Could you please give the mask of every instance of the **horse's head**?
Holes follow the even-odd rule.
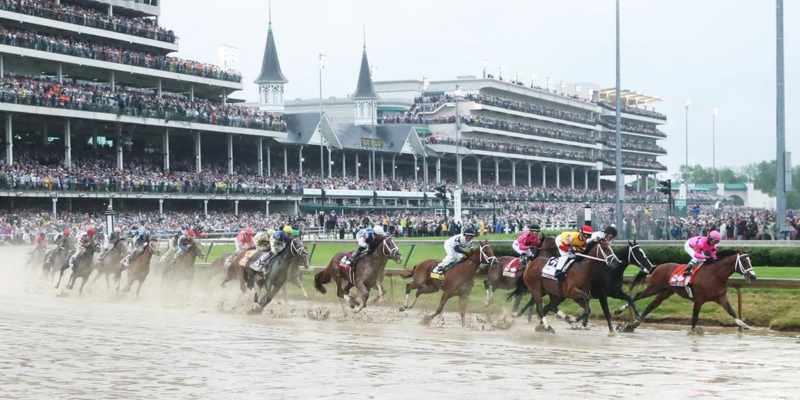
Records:
[[[289,252],[291,256],[300,258],[303,263],[305,269],[310,268],[309,261],[309,253],[306,247],[300,238],[295,237],[291,241],[289,245]]]
[[[479,247],[476,249],[479,255],[477,260],[479,264],[486,264],[490,267],[492,267],[498,263],[497,257],[495,256],[493,251],[486,240],[479,242]],[[475,250],[472,251],[475,252]]]
[[[398,247],[391,236],[386,236],[381,239],[381,241],[379,245],[381,254],[384,258],[391,258],[399,265],[402,261],[402,255],[400,252]]]
[[[204,246],[198,241],[200,240],[196,240],[192,242],[192,246],[195,256],[199,258],[204,256]]]
[[[635,239],[633,242],[628,241],[627,254],[627,261],[629,264],[633,264],[637,266],[644,272],[649,275],[652,270],[653,265],[647,257],[643,248],[642,249]]]
[[[555,241],[555,237],[551,236],[545,236],[540,246],[537,250],[539,251],[539,256],[550,256],[554,253],[557,248],[556,242]]]
[[[756,281],[757,277],[748,254],[747,254],[746,250],[740,250],[723,250],[718,253],[718,263],[725,264],[733,262],[734,271],[739,273],[742,275],[746,282],[751,282]]]
[[[610,245],[608,241],[604,238],[600,238],[595,245],[591,251],[590,257],[592,256],[600,261],[604,261],[610,268],[614,269],[618,267],[620,262]]]
[[[147,249],[151,254],[155,254],[158,253],[158,243],[156,239],[151,239],[149,243],[148,244]]]

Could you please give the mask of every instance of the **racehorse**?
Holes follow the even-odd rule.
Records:
[[[121,239],[118,243],[103,256],[98,259],[95,264],[95,269],[99,272],[92,281],[91,284],[94,285],[101,277],[105,277],[107,288],[107,290],[110,290],[109,276],[113,275],[117,286],[116,289],[118,292],[120,284],[121,262],[127,252],[127,247]]]
[[[125,293],[129,293],[132,287],[133,283],[138,281],[136,292],[137,299],[144,282],[150,271],[150,265],[153,254],[158,254],[158,244],[156,240],[152,239],[137,258],[132,261],[130,267],[127,268],[127,284],[124,290]],[[118,269],[116,277],[118,284],[120,280],[121,269]]]
[[[576,254],[581,260],[576,260],[568,270],[562,283],[542,277],[542,270],[549,260],[544,258],[538,258],[529,263],[523,275],[525,287],[518,286],[516,291],[508,296],[523,294],[526,287],[532,294],[541,322],[549,333],[555,333],[546,318],[549,308],[545,309],[542,305],[542,297],[547,294],[550,298],[550,302],[555,305],[559,304],[562,298],[571,298],[583,308],[583,313],[578,319],[584,321],[584,327],[587,323],[589,314],[590,290],[600,264],[604,263],[613,269],[619,265],[619,260],[605,239],[601,239],[585,254]],[[606,296],[599,299],[605,313],[609,315]],[[612,333],[613,329],[609,321],[609,328]]]
[[[324,284],[332,281],[336,288],[336,297],[346,300],[351,308],[356,308],[356,299],[350,297],[350,291],[352,287],[356,287],[360,295],[359,307],[353,312],[358,313],[366,307],[371,289],[379,285],[384,273],[387,262],[391,259],[398,263],[402,263],[402,256],[392,237],[381,235],[371,245],[371,251],[359,259],[351,268],[355,268],[355,277],[351,283],[351,275],[338,265],[347,252],[339,252],[335,254],[325,269],[315,275],[315,288],[322,294],[327,292]]]
[[[78,293],[82,295],[82,291],[89,277],[94,269],[93,266],[93,259],[94,253],[100,250],[100,245],[96,243],[92,245],[88,246],[82,255],[74,261],[74,267],[67,286],[71,291],[78,277],[81,278],[82,282]],[[65,270],[69,268],[69,262],[67,258],[61,266],[59,277],[55,288],[58,289]]]
[[[46,254],[46,250],[44,246],[40,246],[35,248],[34,248],[28,256],[25,267],[25,271],[28,271],[28,268],[32,265],[37,265],[44,262]]]
[[[55,273],[57,268],[56,266],[61,266],[67,260],[71,253],[69,248],[63,249],[59,247],[55,247],[47,252],[43,264],[41,279],[48,278],[52,279],[52,277]]]
[[[187,281],[190,288],[194,277],[195,270],[194,266],[196,259],[204,256],[204,252],[202,244],[197,241],[193,241],[189,246],[181,257],[172,264],[168,262],[163,266],[162,279],[162,286],[167,283],[175,285],[181,281]]]
[[[299,268],[299,264],[302,260],[306,269],[309,268],[308,260],[309,254],[307,249],[300,238],[294,237],[285,248],[269,260],[266,267],[258,271],[254,271],[253,280],[256,280],[260,288],[266,289],[266,294],[259,300],[256,292],[254,299],[258,306],[248,312],[252,314],[257,313],[261,313],[291,276],[293,271]],[[242,268],[251,268],[248,266]]]
[[[514,290],[517,285],[518,277],[510,277],[504,276],[503,271],[505,265],[509,261],[520,257],[512,256],[504,256],[498,258],[498,263],[494,266],[487,268],[487,276],[484,282],[484,286],[486,293],[485,307],[489,307],[492,303],[494,297],[494,293],[497,289],[510,290]],[[552,237],[545,237],[537,251],[537,257],[550,257],[551,252],[556,248],[555,239]],[[515,296],[513,311],[517,311],[523,295]],[[520,275],[527,265],[528,261],[526,260],[524,265],[520,265]]]
[[[731,305],[727,296],[727,282],[731,275],[736,272],[742,275],[748,283],[757,279],[747,252],[737,250],[720,250],[717,255],[717,261],[707,259],[695,273],[691,284],[693,297],[689,297],[685,287],[679,287],[671,286],[671,278],[681,265],[674,263],[659,264],[653,271],[647,288],[633,297],[634,302],[655,295],[656,297],[646,308],[641,316],[642,320],[665,300],[674,294],[678,294],[682,298],[693,300],[694,304],[692,316],[691,333],[701,333],[696,328],[700,311],[703,304],[712,301],[723,307],[739,327],[746,329],[750,328],[736,314]],[[647,276],[639,274],[634,280],[633,286],[642,284]],[[617,315],[626,309],[627,305],[615,311]]]
[[[632,306],[635,314],[636,325],[641,322],[641,317],[632,299],[623,288],[623,275],[627,267],[632,264],[640,268],[640,272],[646,277],[653,268],[644,251],[638,243],[629,241],[627,246],[615,252],[615,256],[620,260],[620,265],[616,268],[612,268],[605,264],[598,266],[591,284],[590,296],[599,300],[601,304],[606,303],[608,297],[623,300]],[[565,299],[561,298],[558,302],[552,301],[546,306],[546,310],[556,312],[559,317],[563,317],[568,323],[581,322],[581,317],[574,320],[558,310],[559,303]],[[611,316],[604,307],[604,315],[611,330]],[[531,307],[533,302],[531,300],[523,309]],[[628,331],[633,329],[629,326]]]
[[[435,280],[430,277],[431,270],[439,264],[440,260],[434,259],[428,259],[419,263],[411,270],[402,270],[399,275],[405,279],[414,277],[406,286],[405,304],[399,308],[401,312],[414,307],[420,295],[437,292],[440,288],[440,281],[443,292],[438,308],[435,313],[424,318],[423,322],[429,323],[435,317],[442,313],[446,303],[451,297],[458,296],[462,327],[466,326],[466,308],[469,296],[473,286],[476,273],[481,264],[487,264],[491,269],[498,261],[487,241],[480,241],[478,247],[470,251],[466,257],[447,272],[443,281]],[[410,292],[415,289],[417,290],[413,303],[409,307],[408,303]]]

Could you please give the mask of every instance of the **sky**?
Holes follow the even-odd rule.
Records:
[[[286,99],[319,97],[318,54],[328,54],[329,62],[323,78],[323,97],[345,97],[355,90],[362,49],[362,26],[366,23],[366,43],[370,64],[378,68],[376,80],[451,79],[461,75],[481,76],[483,60],[491,60],[494,66],[506,65],[506,76],[521,68],[524,83],[530,83],[532,72],[538,75],[541,86],[548,75],[555,82],[593,82],[608,88],[615,86],[615,3],[611,0],[528,0],[524,1],[426,0],[387,1],[365,0],[272,0],[273,29],[283,73],[290,82],[286,86]],[[712,165],[712,108],[721,110],[716,118],[716,166],[737,166],[776,158],[776,81],[776,8],[773,0],[621,0],[621,88],[664,98],[655,108],[668,116],[667,140],[659,142],[669,153],[658,160],[667,165],[671,176],[686,160],[685,98],[693,100],[689,112],[689,164]],[[161,25],[176,32],[180,39],[180,51],[175,55],[204,62],[219,63],[218,45],[228,45],[239,49],[238,69],[244,74],[245,90],[230,96],[256,102],[259,92],[252,82],[259,73],[268,27],[268,0],[162,0]],[[787,149],[800,161],[799,101],[793,90],[800,76],[800,3],[788,0],[784,6]]]

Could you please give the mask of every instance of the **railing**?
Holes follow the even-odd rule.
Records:
[[[43,182],[10,184],[0,174],[0,190],[23,191],[46,191],[88,193],[136,193],[175,194],[248,195],[303,195],[303,190],[287,189],[249,188],[237,187],[223,188],[213,183],[198,185],[193,184],[185,185],[144,184],[120,184],[114,183],[110,184],[87,182],[82,180],[71,183],[47,183]]]

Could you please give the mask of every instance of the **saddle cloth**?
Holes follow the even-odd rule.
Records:
[[[684,287],[692,283],[695,276],[700,268],[700,265],[695,266],[691,276],[687,277],[683,275],[687,265],[682,263],[675,268],[670,276],[670,281],[669,279],[670,286],[677,287]]]
[[[514,257],[505,264],[503,270],[503,276],[508,277],[512,277],[512,278],[516,277],[519,270],[520,264],[520,258]]]
[[[555,276],[556,272],[556,268],[558,261],[558,257],[551,257],[545,265],[543,266],[541,276],[544,278],[552,280],[557,280]]]
[[[240,259],[239,261],[239,265],[243,267],[246,267],[251,258],[257,251],[258,250],[247,250]]]
[[[250,268],[255,271],[259,271],[263,270],[266,262],[266,260],[271,254],[271,253],[267,251],[268,252],[261,252],[261,254],[254,254],[249,257],[251,258],[254,256],[258,256],[258,258],[255,262],[249,263],[249,268]]]
[[[350,270],[352,262],[356,252],[354,251],[350,251],[352,252],[345,253],[341,258],[338,263],[339,267],[340,267],[348,271]]]

